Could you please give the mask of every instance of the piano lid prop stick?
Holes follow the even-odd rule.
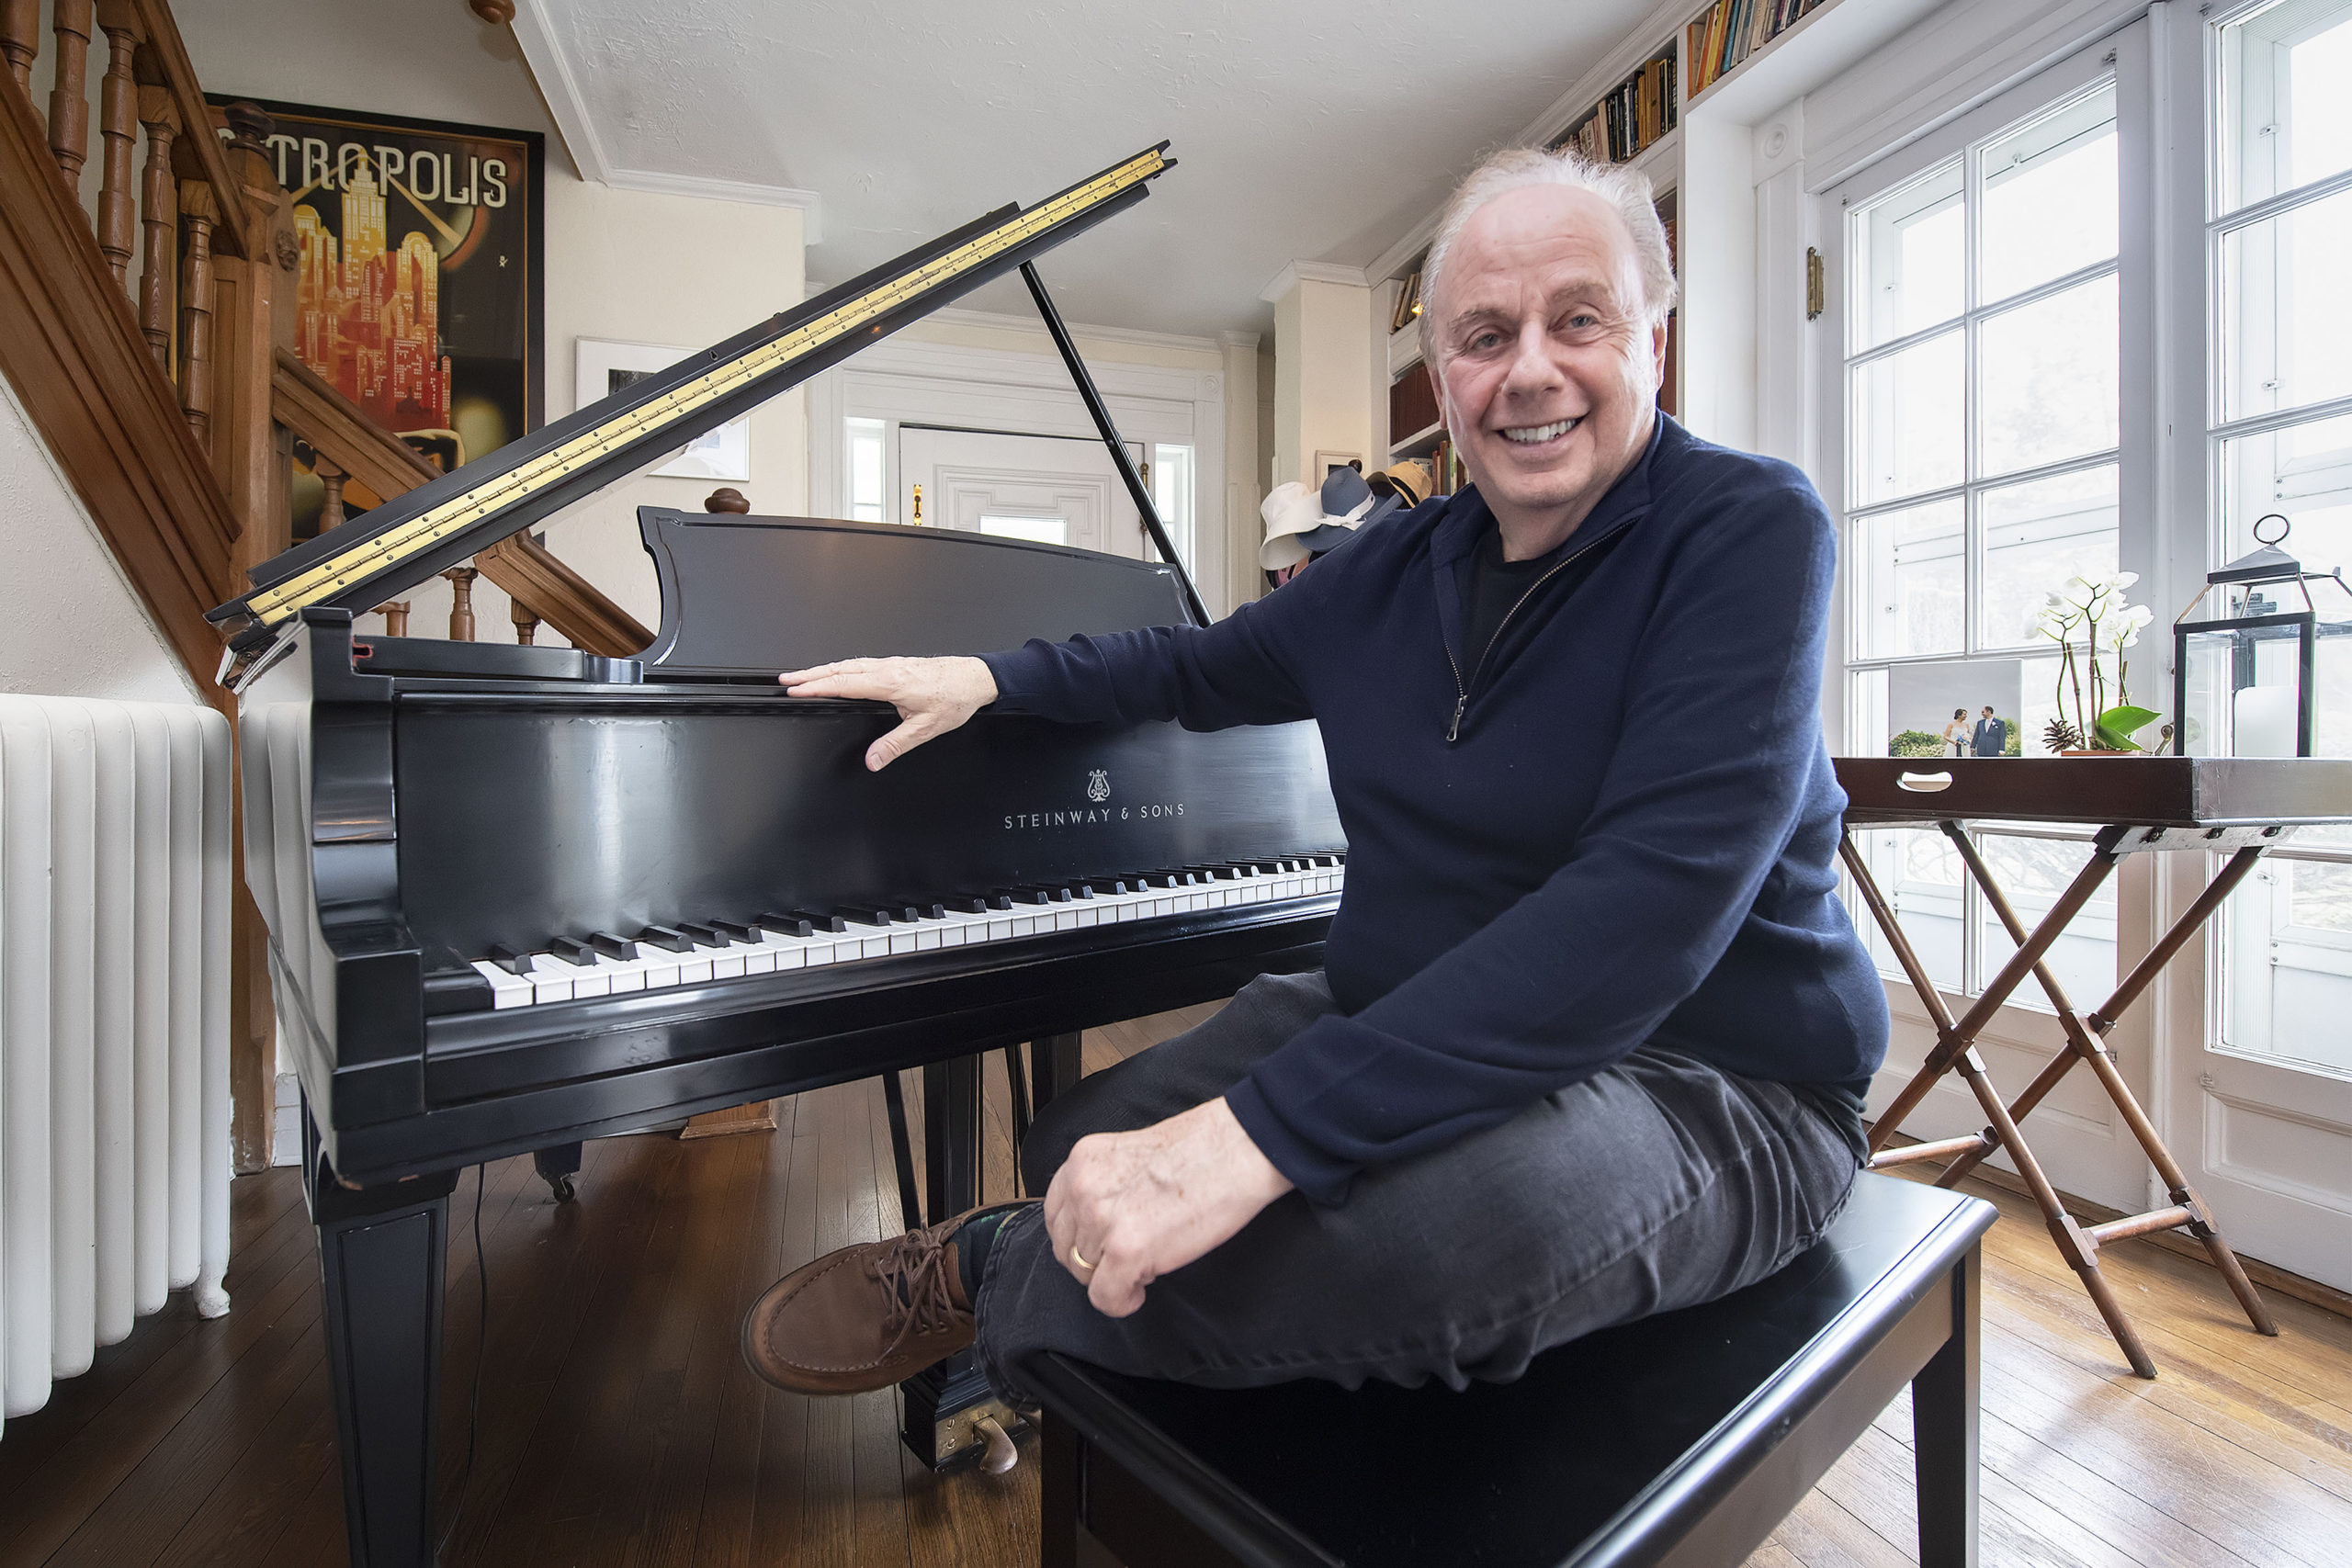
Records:
[[[1073,378],[1082,400],[1109,452],[1148,531],[1163,558],[1176,572],[1183,600],[1195,626],[1206,626],[1210,621],[1184,562],[1180,558],[1105,405],[1034,264],[1023,261],[1019,268],[1054,343]]]

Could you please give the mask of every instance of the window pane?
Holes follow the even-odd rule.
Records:
[[[2352,1010],[2352,866],[2267,856],[2228,900],[2222,919],[2225,976],[2224,1042],[2234,1050],[2352,1074],[2352,1034],[2341,1022]]]
[[[2118,194],[2114,85],[2110,84],[1996,140],[1982,153],[1984,193],[1980,229],[1980,302],[1994,302],[2118,254]]]
[[[873,419],[851,418],[845,420],[848,446],[847,513],[850,520],[878,523],[886,520],[884,511],[884,421]]]
[[[1965,566],[1964,504],[1957,497],[1920,506],[1856,518],[1849,568],[1854,587],[1855,657],[1869,659],[1960,652],[1963,648]]]
[[[2352,76],[2352,0],[2283,0],[2219,28],[2223,98],[2217,117],[2220,210],[2227,211],[2313,182],[2352,166],[2352,97],[2345,87]]]
[[[1854,368],[1852,378],[1853,496],[1860,505],[1959,484],[1963,477],[1963,336],[1957,330]]]
[[[1984,491],[1981,502],[1980,524],[1984,555],[1978,637],[1980,646],[1991,648],[2028,645],[2037,640],[2030,623],[2048,594],[2076,574],[2097,577],[2118,570],[2117,521],[2118,468],[2108,463],[2093,468]]]
[[[1151,448],[1151,491],[1155,506],[1186,570],[1192,569],[1194,506],[1193,447],[1182,445],[1155,444]],[[1149,561],[1159,559],[1157,548],[1147,538],[1143,557]]]
[[[1979,395],[1982,470],[1992,475],[2050,463],[2117,446],[2120,430],[2117,278],[2112,273],[2027,305],[1986,319],[1981,328]]]
[[[2252,525],[2267,513],[2283,513],[2292,525],[2282,547],[2309,571],[2352,571],[2352,416],[2341,416],[2224,441],[2222,455],[2224,556],[2232,558],[2256,548]],[[2323,756],[2352,757],[2352,635],[2322,635],[2314,654],[2314,751]],[[2312,602],[2324,626],[2352,619],[2352,595],[2330,583],[2312,584]],[[2352,827],[2302,829],[2296,841],[2352,847]],[[2208,689],[2191,709],[2210,723],[2219,718],[2212,705],[2222,698]],[[2192,686],[2204,669],[2192,663]],[[2301,608],[2300,596],[2289,596],[2290,607]]]
[[[1939,832],[1925,829],[1858,831],[1854,838],[1862,859],[1933,984],[1955,995],[1961,989],[1964,916],[1963,871],[1958,854]],[[1905,978],[1898,960],[1866,908],[1857,897],[1852,916],[1882,974],[1900,981]]]
[[[1056,517],[1026,517],[998,515],[983,515],[979,520],[979,531],[985,535],[1014,538],[1053,545],[1069,545],[1069,525],[1066,519]]]
[[[1964,305],[1962,167],[1957,158],[1868,205],[1851,220],[1852,290],[1849,353],[1903,337],[1959,316]]]
[[[2089,858],[2093,847],[2086,842],[1981,835],[1978,850],[2024,929],[2033,931]],[[2046,962],[2076,1010],[2086,1011],[2109,997],[2117,980],[2115,878],[2109,878],[2050,950]],[[1996,914],[1982,897],[1974,900],[1979,920],[1980,992],[2018,951]],[[2054,1010],[2038,981],[2030,976],[2008,998],[2008,1004],[2046,1011]]]
[[[2352,395],[2352,289],[2346,288],[2347,257],[2352,257],[2352,191],[2346,191],[2224,234],[2221,258],[2222,416],[2227,420]]]

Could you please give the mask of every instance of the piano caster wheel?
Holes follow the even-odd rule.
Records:
[[[570,1174],[548,1179],[550,1190],[557,1203],[569,1203],[574,1201],[576,1194],[576,1187],[574,1179]]]

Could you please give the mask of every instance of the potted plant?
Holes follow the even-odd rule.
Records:
[[[2132,737],[2161,716],[2130,702],[2123,650],[2136,644],[2139,631],[2154,619],[2148,607],[2127,604],[2123,592],[2138,581],[2135,573],[2122,572],[2098,578],[2076,575],[2048,596],[2034,616],[2032,631],[2058,644],[2061,651],[2057,677],[2057,716],[2044,729],[2049,749],[2064,755],[2132,755],[2144,751]],[[2108,664],[2114,668],[2114,704],[2107,702]]]

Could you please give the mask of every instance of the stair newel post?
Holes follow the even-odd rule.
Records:
[[[478,569],[467,566],[451,569],[440,574],[452,584],[452,604],[449,626],[449,639],[470,642],[475,639],[476,624],[471,600],[472,585],[479,573]]]
[[[139,300],[140,326],[159,364],[170,368],[172,328],[171,316],[176,259],[177,187],[171,167],[171,149],[179,130],[177,110],[168,87],[142,85],[138,93],[139,120],[148,138],[148,154],[143,175],[141,223],[144,233],[144,257]]]
[[[179,204],[186,234],[180,296],[181,339],[180,390],[183,412],[199,445],[209,450],[212,405],[214,299],[215,281],[211,250],[212,228],[220,212],[211,186],[200,179],[180,182]]]
[[[92,0],[54,0],[53,23],[57,51],[48,124],[51,152],[70,185],[77,185],[87,150],[88,109],[85,83],[88,48],[94,29]]]
[[[137,131],[138,85],[133,76],[133,53],[142,39],[135,11],[129,0],[102,0],[97,19],[108,41],[109,58],[101,90],[99,130],[102,140],[102,177],[96,213],[97,243],[118,283],[126,286],[135,242],[136,216],[134,154]]]
[[[0,51],[19,88],[29,96],[31,65],[38,53],[40,24],[40,0],[0,0]]]

